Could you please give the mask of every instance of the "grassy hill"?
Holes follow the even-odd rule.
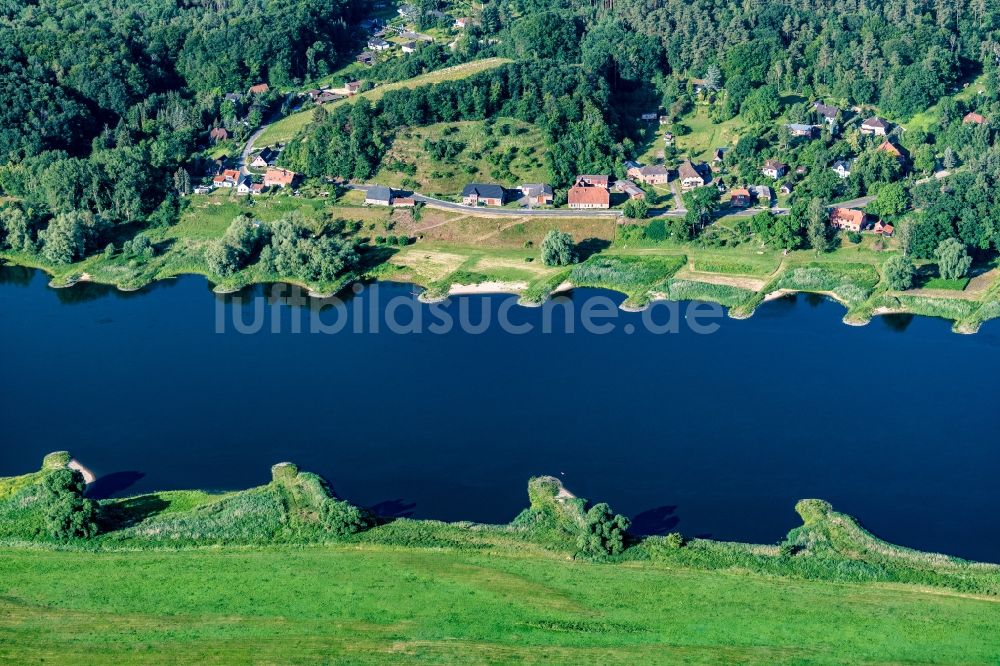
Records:
[[[355,96],[329,104],[328,107],[352,102],[363,97],[374,103],[388,91],[400,89],[410,89],[443,82],[467,78],[481,72],[497,68],[512,61],[505,58],[487,58],[431,72],[402,81],[383,85]],[[289,142],[295,134],[312,120],[312,110],[308,110],[292,114],[272,124],[266,128],[256,142],[257,147]]]
[[[466,184],[472,182],[497,182],[511,188],[523,183],[544,183],[549,181],[546,142],[541,130],[527,123],[509,118],[500,118],[488,124],[481,121],[443,123],[405,130],[397,135],[382,162],[382,167],[371,181],[399,188],[415,188],[423,194],[451,197],[460,194]],[[450,151],[447,156],[435,158],[434,145],[443,152]]]
[[[407,520],[381,521],[332,496],[325,481],[288,463],[273,467],[271,483],[251,490],[212,495],[198,491],[158,493],[100,502],[101,535],[56,542],[39,533],[32,537],[30,508],[48,476],[64,471],[69,455],[50,456],[39,473],[0,480],[0,520],[7,528],[0,543],[0,662],[53,661],[70,664],[116,661],[127,663],[303,663],[329,660],[368,664],[403,659],[433,663],[651,661],[663,663],[825,663],[892,662],[995,663],[1000,657],[1000,567],[904,549],[880,540],[823,501],[805,500],[796,507],[804,521],[780,547],[661,536],[631,542],[621,555],[594,561],[576,552],[576,537],[587,523],[586,504],[549,476],[531,480],[528,507],[510,526]]]

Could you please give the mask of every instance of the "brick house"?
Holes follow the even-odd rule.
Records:
[[[730,206],[734,208],[749,208],[753,202],[753,197],[750,191],[745,188],[734,188],[731,192]]]
[[[660,185],[669,183],[670,172],[664,165],[651,165],[642,167],[632,168],[627,172],[629,176],[645,184]]]

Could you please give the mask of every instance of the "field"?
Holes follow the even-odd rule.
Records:
[[[615,552],[585,550],[577,537],[585,533],[587,500],[575,497],[553,476],[529,480],[527,508],[508,525],[485,525],[377,517],[336,497],[323,479],[286,462],[273,467],[269,484],[219,495],[199,491],[163,492],[98,502],[95,513],[99,532],[67,538],[51,531],[71,505],[61,482],[72,455],[61,451],[46,457],[40,471],[0,480],[0,662],[109,663],[374,663],[404,659],[434,663],[534,662],[579,663],[633,663],[639,659],[661,663],[831,663],[888,662],[995,663],[1000,656],[1000,567],[902,548],[881,540],[822,500],[802,500],[795,507],[802,521],[779,546],[669,537],[628,538]]]
[[[544,183],[549,181],[546,159],[546,141],[540,130],[529,124],[512,119],[499,118],[488,127],[483,121],[445,123],[404,130],[394,140],[373,182],[398,188],[415,189],[426,195],[454,198],[469,182],[490,183],[495,182],[511,188],[524,183]],[[425,142],[453,152],[438,159],[425,146]]]
[[[511,61],[503,58],[489,58],[458,65],[425,74],[403,81],[382,85],[353,97],[329,104],[328,107],[348,103],[360,98],[375,102],[387,92],[400,89],[411,89],[426,85],[467,78],[476,74],[499,67]],[[272,124],[266,128],[256,143],[261,146],[288,142],[304,127],[312,120],[312,112],[308,110],[292,114]]]
[[[713,151],[718,148],[730,148],[738,137],[742,124],[738,118],[716,124],[709,119],[707,107],[699,106],[692,114],[682,119],[680,123],[689,129],[688,133],[680,134],[676,133],[675,144],[679,152],[695,160],[710,160]],[[662,149],[662,139],[658,136],[658,143],[653,147],[657,153]],[[641,158],[647,161],[652,161],[653,151]]]
[[[51,662],[63,664],[116,663],[296,663],[340,661],[375,663],[402,659],[431,663],[540,662],[581,663],[827,663],[892,662],[995,663],[1000,657],[1000,607],[996,601],[911,587],[798,581],[730,572],[711,572],[641,563],[625,567],[538,556],[376,546],[327,546],[310,548],[91,554],[4,549],[0,555],[0,661],[8,663]]]

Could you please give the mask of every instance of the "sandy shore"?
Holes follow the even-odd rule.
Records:
[[[452,284],[447,294],[452,295],[489,294],[501,293],[508,293],[519,294],[528,288],[528,284],[524,282],[509,282],[489,281],[473,285],[468,285]]]
[[[91,471],[76,460],[72,459],[67,466],[70,469],[79,471],[83,477],[86,484],[92,484],[96,479],[96,475]]]

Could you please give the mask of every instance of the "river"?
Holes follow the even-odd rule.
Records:
[[[799,522],[793,504],[806,496],[826,499],[884,539],[911,547],[1000,563],[1000,516],[996,476],[1000,465],[996,381],[1000,374],[1000,326],[990,323],[974,336],[955,335],[944,320],[892,316],[859,328],[842,325],[843,307],[824,299],[802,295],[765,303],[750,320],[711,319],[711,334],[691,322],[712,309],[681,304],[637,314],[614,310],[609,332],[586,331],[583,320],[590,303],[622,302],[622,295],[580,289],[552,309],[514,307],[515,296],[468,295],[433,306],[417,303],[413,285],[375,284],[316,316],[327,331],[311,331],[310,304],[263,303],[271,285],[219,297],[202,277],[182,277],[131,294],[87,283],[55,291],[40,272],[8,267],[0,269],[0,347],[2,354],[0,476],[35,470],[46,452],[66,449],[100,477],[90,491],[97,497],[136,494],[155,489],[237,489],[268,482],[271,464],[289,459],[328,478],[340,496],[386,515],[505,523],[527,504],[526,481],[538,473],[559,476],[571,491],[633,517],[636,531],[774,543]],[[491,325],[431,330],[445,318],[479,324],[485,311]],[[389,316],[421,323],[421,332],[389,331]],[[649,330],[671,316],[681,323],[673,333]],[[501,314],[526,331],[507,332],[496,320]]]

